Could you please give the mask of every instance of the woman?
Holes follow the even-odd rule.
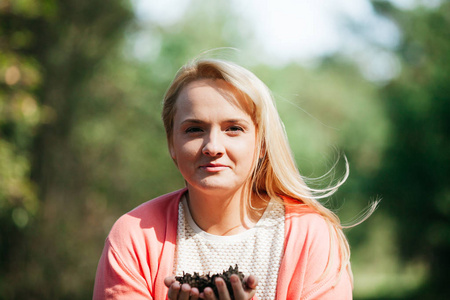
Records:
[[[285,133],[268,88],[251,72],[231,62],[213,59],[200,59],[189,63],[181,68],[165,95],[162,115],[171,156],[185,180],[186,188],[162,196],[143,204],[120,218],[110,232],[98,267],[93,299],[217,299],[210,287],[200,293],[198,289],[178,282],[175,277],[194,272],[204,274],[221,272],[236,264],[243,273],[249,275],[241,282],[237,275],[230,276],[235,299],[352,299],[352,276],[349,263],[350,251],[338,218],[330,211],[319,203],[318,199],[329,196],[344,182],[348,174],[335,186],[321,190],[308,188],[297,169]],[[218,277],[215,282],[221,300],[230,299],[224,280]]]

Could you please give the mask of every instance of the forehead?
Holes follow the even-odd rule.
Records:
[[[178,96],[175,105],[176,107],[176,111],[180,110],[182,111],[188,109],[188,107],[199,106],[215,108],[215,106],[219,105],[223,106],[225,102],[230,106],[242,111],[247,114],[252,115],[250,107],[242,93],[226,81],[219,79],[201,79],[191,82],[184,87],[183,87]]]

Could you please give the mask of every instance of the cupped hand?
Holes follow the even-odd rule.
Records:
[[[242,283],[237,275],[233,274],[230,278],[231,283],[233,290],[235,300],[249,300],[255,295],[258,282],[256,277],[252,275],[248,276],[244,278],[244,285]],[[219,300],[231,300],[225,281],[219,277],[214,281],[218,290],[219,296]],[[204,292],[199,295],[200,298],[208,300],[218,300],[214,293],[212,289],[208,287],[209,288],[205,288]]]
[[[168,294],[168,299],[173,300],[197,300],[199,297],[199,292],[197,288],[191,288],[189,284],[182,284],[182,285],[177,281],[176,280],[174,276],[170,276],[165,278],[164,283],[169,289]]]

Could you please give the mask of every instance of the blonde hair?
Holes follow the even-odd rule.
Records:
[[[164,97],[162,116],[169,145],[172,141],[173,122],[176,108],[175,104],[181,90],[191,82],[203,79],[224,80],[233,87],[239,93],[240,99],[246,101],[245,106],[250,108],[250,114],[257,128],[257,154],[254,164],[254,169],[251,179],[251,191],[260,194],[266,193],[270,198],[282,201],[281,197],[285,196],[297,200],[299,205],[306,205],[324,217],[329,226],[332,238],[338,241],[331,241],[332,246],[337,242],[340,252],[340,275],[347,267],[350,275],[350,250],[348,242],[342,230],[342,226],[338,217],[330,210],[322,205],[318,200],[332,195],[347,179],[349,172],[348,162],[345,158],[345,174],[338,182],[331,186],[321,189],[314,189],[305,184],[305,180],[298,171],[287,137],[284,126],[276,109],[271,92],[265,84],[250,71],[234,63],[218,59],[196,59],[186,64],[179,70]],[[327,274],[332,264],[330,262],[323,274]]]

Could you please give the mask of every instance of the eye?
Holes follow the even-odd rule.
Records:
[[[190,127],[186,129],[185,132],[186,133],[196,133],[204,131],[199,127]]]
[[[239,133],[244,131],[244,129],[240,126],[233,125],[235,126],[231,126],[226,130],[229,132],[233,134],[239,134]]]
[[[243,128],[239,126],[232,126],[227,130],[234,131],[243,131]]]

